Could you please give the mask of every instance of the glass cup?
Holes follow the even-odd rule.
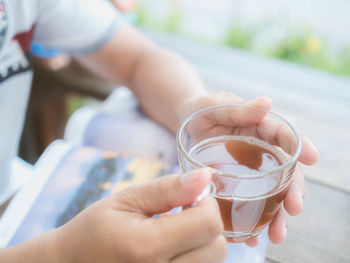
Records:
[[[210,170],[212,177],[211,183],[202,194],[209,193],[217,200],[224,225],[224,235],[229,242],[243,242],[258,235],[272,220],[278,211],[285,196],[301,151],[301,139],[291,124],[280,116],[270,111],[242,104],[230,104],[211,107],[200,110],[187,118],[178,130],[177,136],[178,158],[183,176],[195,169],[206,167]]]

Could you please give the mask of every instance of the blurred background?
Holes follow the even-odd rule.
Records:
[[[345,76],[350,76],[350,4],[347,0],[321,1],[313,0],[301,1],[273,0],[269,1],[249,0],[166,0],[139,0],[136,11],[137,17],[137,23],[143,27],[161,31],[170,32],[193,39],[209,43],[237,48],[261,55],[273,57],[324,70],[328,72]]]

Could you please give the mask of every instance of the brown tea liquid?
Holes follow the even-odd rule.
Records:
[[[276,173],[276,176],[263,176],[265,172],[273,170],[279,167],[285,160],[280,152],[274,147],[263,141],[251,136],[233,136],[222,136],[208,139],[201,142],[191,149],[190,154],[193,158],[200,162],[223,172],[223,174],[213,174],[213,181],[216,187],[214,195],[218,203],[223,221],[225,234],[227,232],[228,241],[235,242],[241,242],[246,241],[251,233],[258,232],[270,222],[278,210],[287,190],[278,192],[280,184],[280,178]],[[237,240],[228,238],[229,234],[247,236],[247,238],[241,240]],[[250,177],[255,175],[257,179],[244,179],[244,176]],[[240,179],[235,178],[233,175],[240,176]]]

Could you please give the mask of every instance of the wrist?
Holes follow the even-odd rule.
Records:
[[[38,244],[38,251],[42,251],[42,257],[40,261],[37,262],[48,262],[59,263],[63,262],[67,263],[72,262],[67,260],[66,252],[68,252],[63,249],[62,245],[63,243],[61,239],[61,230],[62,229],[58,228],[47,233],[40,237]]]
[[[52,234],[53,234],[52,247],[52,255],[53,255],[58,259],[52,262],[62,262],[67,263],[80,262],[80,260],[74,257],[74,247],[72,243],[74,239],[73,233],[69,234],[69,229],[67,232],[67,226],[65,225],[66,226],[62,226],[59,228],[54,230]]]
[[[59,263],[65,262],[61,256],[61,252],[58,248],[57,243],[57,238],[56,230],[51,231],[37,237],[16,245],[6,248],[0,249],[0,262],[10,262],[17,263],[23,262],[34,263],[42,263],[46,262]]]

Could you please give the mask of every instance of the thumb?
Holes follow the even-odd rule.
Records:
[[[150,216],[156,214],[166,212],[177,206],[184,206],[193,203],[209,183],[211,178],[211,175],[208,169],[200,169],[181,176],[177,175],[168,175],[137,186],[132,186],[115,195],[117,202],[122,205],[122,209],[132,212],[142,213]]]

